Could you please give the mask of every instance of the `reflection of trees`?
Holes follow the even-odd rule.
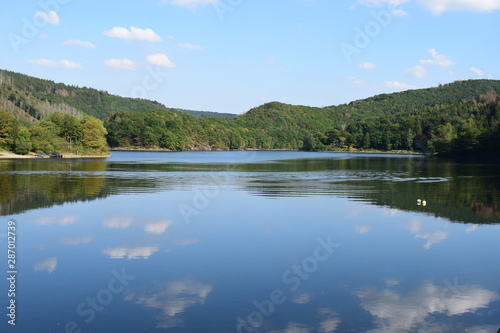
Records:
[[[5,160],[0,164],[0,182],[2,190],[0,192],[0,215],[8,215],[20,213],[28,210],[47,207],[68,202],[79,202],[93,200],[132,189],[145,189],[149,191],[159,186],[149,179],[134,178],[108,177],[105,174],[110,166],[105,160],[80,160],[76,161],[66,160],[19,160],[15,161]]]
[[[85,162],[53,161],[46,162],[31,160],[29,161],[10,161],[0,164],[0,171],[5,173],[0,175],[1,184],[3,189],[7,189],[0,199],[0,214],[4,215],[22,212],[26,210],[70,202],[92,200],[103,194],[105,179],[97,174],[104,172],[107,164],[103,161],[96,161],[90,164]],[[80,175],[72,173],[74,168],[85,174]]]
[[[369,203],[409,211],[426,212],[455,222],[472,223],[498,223],[500,215],[500,170],[494,165],[459,164],[415,157],[403,158],[371,158],[299,160],[270,164],[266,172],[276,171],[271,177],[251,179],[246,185],[247,189],[255,194],[269,196],[292,196],[314,194],[334,195],[362,200]],[[427,200],[427,207],[415,205],[418,198]]]
[[[344,154],[333,155],[325,154],[326,158],[318,158],[230,164],[220,163],[132,163],[108,162],[103,160],[77,161],[58,161],[36,160],[11,161],[5,160],[0,163],[0,215],[12,214],[32,209],[70,202],[92,200],[110,195],[132,192],[152,192],[176,187],[229,184],[239,186],[256,195],[273,196],[333,195],[361,200],[372,204],[409,211],[422,211],[454,221],[468,223],[498,223],[500,216],[500,171],[495,165],[459,164],[416,157],[364,156]],[[415,205],[418,198],[427,200],[428,205],[424,207]]]

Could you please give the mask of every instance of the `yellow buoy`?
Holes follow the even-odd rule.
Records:
[[[426,202],[424,199],[422,202],[423,207],[424,206],[426,206]]]

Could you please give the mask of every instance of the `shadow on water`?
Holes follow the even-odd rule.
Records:
[[[70,202],[79,202],[99,199],[121,194],[153,193],[172,190],[192,190],[197,186],[232,186],[255,195],[271,197],[308,196],[338,196],[399,210],[424,212],[456,222],[469,223],[498,223],[500,216],[500,170],[496,164],[469,164],[429,159],[418,156],[335,154],[315,154],[310,158],[305,158],[303,152],[298,159],[272,159],[274,155],[267,152],[266,159],[256,158],[231,162],[226,159],[215,162],[205,158],[203,163],[196,162],[196,153],[192,159],[156,160],[142,163],[138,154],[136,161],[104,160],[0,160],[0,215],[10,215],[24,212],[32,209],[45,208]],[[426,199],[427,206],[417,206],[417,199]]]

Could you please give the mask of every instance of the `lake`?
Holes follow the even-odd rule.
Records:
[[[8,220],[15,228],[15,274],[7,273],[7,256],[1,255],[5,277],[0,284],[3,309],[1,332],[285,332],[496,332],[500,325],[500,167],[492,164],[461,164],[409,155],[285,152],[119,152],[106,159],[53,160],[49,159],[0,160],[0,213],[3,223],[0,232],[1,252],[8,253]],[[15,299],[15,326],[8,324],[10,310],[5,308]],[[7,296],[14,281],[15,295]]]

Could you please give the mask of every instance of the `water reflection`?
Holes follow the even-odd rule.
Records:
[[[48,258],[44,260],[35,264],[34,269],[35,272],[40,271],[45,271],[49,273],[51,273],[55,271],[57,266],[57,258]]]
[[[159,314],[155,316],[156,324],[156,328],[162,328],[166,329],[178,326],[183,326],[185,323],[183,315],[189,308],[198,305],[203,305],[213,290],[213,286],[209,284],[198,282],[187,278],[181,280],[170,282],[157,283],[155,287],[148,291],[133,293],[127,296],[126,299],[135,303],[143,306],[148,309],[159,310]]]
[[[74,246],[79,245],[90,243],[92,241],[92,237],[88,236],[83,236],[79,237],[73,238],[66,237],[61,239],[61,242],[62,244]]]
[[[101,252],[107,255],[113,259],[124,259],[122,258],[131,259],[147,259],[153,254],[155,253],[160,249],[156,246],[141,246],[137,247],[123,247],[107,248]]]
[[[120,156],[131,158],[116,151],[110,160],[88,161],[6,160],[0,161],[0,182],[2,189],[0,196],[0,215],[10,215],[33,209],[71,202],[94,200],[120,194],[147,193],[175,190],[190,190],[194,187],[206,186],[215,191],[225,187],[234,187],[258,196],[277,197],[310,196],[314,195],[347,197],[396,210],[423,212],[458,222],[481,224],[486,223],[497,223],[500,217],[500,169],[495,165],[459,164],[416,157],[340,154],[308,154],[293,152],[255,152],[247,154],[234,155],[238,163],[229,163],[231,153],[215,155],[190,153],[173,155],[157,154],[149,163],[141,163],[141,153],[134,154],[135,160],[120,161]],[[110,227],[120,222],[123,228],[130,226],[124,221],[107,221]],[[427,200],[427,207],[415,205],[418,198]],[[204,163],[197,162],[202,154]]]
[[[367,287],[354,293],[359,299],[362,307],[374,317],[374,323],[377,328],[367,331],[371,333],[386,332],[417,332],[421,331],[444,332],[455,332],[456,327],[444,320],[437,320],[439,314],[447,316],[456,316],[475,312],[480,309],[488,307],[492,301],[499,300],[499,295],[492,291],[474,285],[438,286],[429,281],[424,283],[419,287],[405,295],[391,289],[378,290],[374,287]]]
[[[172,223],[172,221],[168,220],[162,220],[164,221],[160,221],[153,223],[147,224],[144,228],[145,231],[149,233],[156,234],[158,235],[164,233],[167,229]]]
[[[307,324],[295,322],[289,322],[285,328],[280,330],[275,330],[269,331],[272,333],[309,333],[313,332],[330,333],[335,332],[341,323],[341,321],[338,317],[338,314],[330,308],[321,308],[316,310],[316,324]]]
[[[127,217],[113,217],[107,218],[103,221],[103,225],[106,227],[111,228],[118,228],[125,229],[131,226],[133,222],[133,217],[129,216],[125,216]]]
[[[432,245],[442,242],[447,239],[449,235],[447,232],[443,231],[426,232],[422,231],[422,222],[418,219],[414,219],[404,226],[411,232],[415,234],[415,238],[420,238],[426,240],[426,242],[423,246],[426,250],[430,249]]]

